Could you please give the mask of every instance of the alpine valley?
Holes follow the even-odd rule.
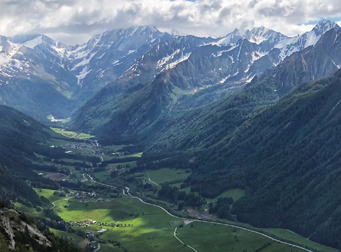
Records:
[[[310,31],[291,38],[262,26],[241,32],[237,29],[223,37],[215,38],[173,34],[159,31],[156,27],[144,26],[108,31],[93,37],[84,45],[67,46],[42,34],[0,37],[0,173],[0,250],[9,251],[145,251],[341,251],[341,158],[341,28],[330,20],[320,20]]]

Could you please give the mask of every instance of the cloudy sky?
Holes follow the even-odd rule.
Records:
[[[109,30],[119,28],[125,28],[135,25],[154,25],[162,31],[169,31],[176,30],[181,33],[202,36],[223,36],[237,28],[243,30],[257,26],[264,26],[281,32],[286,35],[296,35],[312,28],[315,23],[322,18],[326,18],[336,21],[341,21],[341,1],[336,0],[200,0],[88,0],[0,0],[0,34],[7,36],[28,33],[44,33],[56,40],[69,44],[83,43],[93,35]]]

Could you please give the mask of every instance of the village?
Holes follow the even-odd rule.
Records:
[[[111,151],[110,149],[104,148],[95,141],[91,141],[90,143],[86,142],[76,143],[68,143],[64,145],[64,149],[68,149],[69,150],[65,152],[69,154],[73,153],[74,152],[69,149],[82,150],[87,150],[91,151],[92,154],[97,155],[109,155],[115,157],[117,157],[125,155],[125,153],[123,152]]]

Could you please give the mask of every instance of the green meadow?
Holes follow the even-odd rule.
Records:
[[[289,230],[272,228],[274,229],[262,229],[266,232],[272,235],[274,235],[283,239],[298,243],[309,247],[319,251],[336,252],[341,252],[338,250],[333,248],[327,247],[323,245],[316,243],[301,236]]]
[[[64,136],[68,138],[85,139],[89,139],[94,137],[94,136],[87,134],[83,133],[79,133],[71,131],[67,131],[63,129],[57,128],[51,128],[53,131]]]
[[[186,179],[190,174],[191,173],[186,173],[185,170],[178,169],[174,169],[164,168],[163,169],[155,170],[147,170],[143,173],[145,173],[144,177],[148,180],[149,176],[150,178],[154,183],[160,184],[164,182],[179,181],[181,180],[182,181]]]
[[[189,245],[199,251],[221,252],[226,251],[251,251],[274,252],[302,252],[304,250],[280,243],[269,239],[261,235],[237,228],[215,224],[207,223],[194,222],[184,227],[177,230],[177,235],[184,243]]]
[[[102,248],[110,247],[109,240],[119,241],[128,251],[190,251],[178,242],[173,236],[175,226],[182,224],[182,220],[177,218],[172,217],[164,213],[161,209],[148,205],[142,203],[136,199],[125,197],[126,198],[115,199],[110,202],[104,203],[95,202],[81,203],[76,201],[70,203],[70,208],[56,208],[55,212],[66,221],[74,221],[95,220],[98,222],[108,224],[101,227],[97,225],[92,225],[87,228],[82,228],[84,231],[96,233],[103,228],[108,230],[101,234],[100,239],[106,241],[107,245]],[[115,223],[115,227],[108,226]]]
[[[170,216],[159,208],[145,204],[136,199],[125,196],[121,198],[109,198],[110,202],[97,202],[93,199],[88,199],[86,203],[72,199],[69,203],[66,197],[60,197],[53,194],[55,190],[35,189],[38,194],[48,199],[51,203],[55,202],[54,212],[66,221],[76,221],[95,220],[98,224],[85,227],[72,226],[75,230],[80,229],[85,232],[91,232],[98,235],[101,246],[100,252],[114,251],[157,251],[177,251],[181,252],[192,251],[189,247],[182,244],[174,237],[174,229],[184,224],[183,219]],[[199,252],[206,251],[239,251],[248,252],[252,251],[297,252],[303,250],[276,242],[261,235],[248,231],[218,224],[203,223],[195,221],[178,229],[177,236],[186,244],[194,248]],[[147,170],[134,175],[142,176],[147,183],[150,179],[159,185],[165,182],[170,182],[174,186],[180,188],[181,184],[190,174],[183,169],[164,168],[157,170]],[[310,241],[287,230],[275,229],[263,229],[268,233],[280,238],[311,247],[317,250],[329,252],[337,252],[338,250],[329,248]],[[98,181],[105,181],[110,174],[109,168],[121,166],[119,170],[121,174],[136,165],[136,161],[132,162],[109,164],[104,171],[96,172],[92,176]],[[79,246],[84,247],[89,241],[73,233],[52,229],[51,230],[55,235],[68,237]],[[207,199],[208,202],[214,202],[221,197],[231,197],[235,201],[245,196],[245,191],[240,189],[231,189],[224,192],[214,199]],[[24,211],[33,215],[43,217],[43,212],[16,202],[17,210]],[[57,132],[66,136],[86,139],[92,136],[81,135],[77,133],[53,129]],[[81,172],[77,171],[73,167],[61,166],[71,170],[79,180],[83,179]],[[56,139],[55,145],[64,146],[68,141]],[[159,202],[173,209],[172,203],[160,201]],[[125,146],[107,146],[115,151]],[[80,160],[64,158],[63,161],[72,162]],[[136,153],[128,156],[140,157],[143,153]],[[103,155],[105,161],[111,159],[111,155]],[[190,192],[190,186],[179,190]],[[44,208],[51,208],[53,204],[47,204]],[[89,180],[83,184],[94,185]],[[106,229],[106,232],[99,233],[100,229]],[[71,150],[75,153],[79,150]],[[70,208],[64,208],[67,204]],[[202,212],[203,209],[196,209]],[[42,156],[37,156],[42,160]]]
[[[34,189],[38,195],[43,196],[48,199],[51,203],[58,200],[64,199],[64,197],[59,197],[61,196],[54,195],[55,190],[43,189],[38,189],[36,188]]]
[[[170,216],[160,209],[156,207],[142,203],[139,200],[127,197],[113,199],[109,202],[103,203],[92,200],[86,203],[82,203],[75,201],[70,203],[70,208],[61,207],[63,202],[55,208],[55,212],[66,221],[73,221],[96,220],[97,225],[91,225],[87,228],[83,227],[79,228],[87,232],[98,233],[102,228],[107,229],[105,232],[101,233],[99,238],[101,242],[101,251],[121,251],[122,247],[130,251],[190,251],[192,250],[179,242],[173,235],[175,228],[183,224],[183,220]],[[193,247],[199,251],[253,251],[257,250],[279,252],[286,251],[290,252],[303,251],[299,249],[273,241],[263,236],[237,228],[230,227],[217,224],[195,222],[178,229],[177,236],[187,244]],[[121,242],[121,248],[114,245],[114,241]],[[115,228],[110,225],[115,223]],[[76,230],[80,227],[74,227]],[[100,222],[101,226],[97,224]]]
[[[234,202],[245,196],[245,191],[241,189],[231,189],[224,192],[218,196],[212,199],[206,198],[208,202],[216,202],[218,199],[219,198],[227,197],[232,198]]]

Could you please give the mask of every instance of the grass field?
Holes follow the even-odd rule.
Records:
[[[68,138],[85,139],[89,139],[94,137],[94,136],[87,134],[83,133],[79,133],[71,131],[67,131],[63,129],[57,128],[51,128],[53,131],[64,136]]]
[[[60,200],[55,203],[54,211],[66,221],[82,221],[90,219],[102,223],[103,226],[93,225],[87,228],[74,227],[74,229],[79,229],[96,234],[103,228],[108,230],[100,235],[101,245],[101,251],[137,251],[191,251],[188,247],[183,245],[173,237],[173,233],[175,228],[183,223],[182,219],[171,217],[162,210],[153,206],[143,204],[139,200],[128,197],[109,199],[112,201],[103,203],[91,199],[86,203],[82,203],[77,201],[69,202],[70,208],[63,207],[66,203],[65,198],[53,195],[54,190],[39,189],[35,189],[39,195],[41,195],[52,201]],[[237,228],[230,227],[217,224],[195,222],[179,229],[177,235],[182,241],[198,250],[199,252],[204,251],[252,251],[297,252],[303,250],[276,242],[257,234]],[[326,247],[308,240],[287,230],[275,229],[263,229],[267,232],[284,239],[311,247],[321,251],[332,252],[339,252],[338,250]],[[76,235],[61,231],[51,229],[52,232],[59,236],[66,236],[72,239],[76,244],[80,244],[84,239]],[[36,216],[40,216],[42,212],[36,212],[34,208],[29,208],[19,203],[16,203],[17,208],[21,210],[32,214]],[[119,227],[114,227],[108,226],[113,223],[122,225]],[[120,241],[121,247],[114,245],[114,241]],[[230,191],[229,193],[235,193],[239,191]]]
[[[49,228],[50,232],[54,233],[56,236],[61,237],[68,237],[69,239],[71,238],[73,243],[77,244],[85,240],[84,239],[84,238],[79,236],[74,233],[69,233],[65,231],[57,230],[58,229]]]
[[[17,210],[21,212],[24,212],[36,217],[43,217],[43,213],[42,211],[38,212],[35,208],[32,208],[18,202],[17,202],[14,204]]]
[[[301,244],[320,251],[336,252],[340,252],[340,250],[339,250],[322,245],[309,240],[303,237],[288,230],[280,229],[262,229],[265,231],[270,234],[274,235],[283,239],[289,240],[293,242],[299,243]]]
[[[122,246],[129,251],[191,251],[182,245],[173,237],[174,224],[182,224],[181,219],[174,218],[164,213],[161,209],[141,203],[137,200],[126,197],[127,198],[113,199],[108,203],[88,202],[86,207],[85,203],[74,202],[70,203],[70,208],[58,208],[54,211],[66,221],[81,221],[89,219],[104,223],[111,223],[122,224],[122,227],[103,227],[108,230],[99,237],[104,240],[115,240],[121,242]],[[92,225],[83,231],[98,232],[101,228],[96,225]],[[104,248],[114,248],[109,243]]]
[[[175,169],[163,168],[165,169],[153,170],[147,170],[144,172],[145,174],[144,178],[145,177],[148,181],[148,175],[149,175],[151,180],[156,183],[159,184],[169,181],[183,180],[187,178],[190,174],[191,173],[185,173],[185,170]]]
[[[187,193],[190,193],[190,189],[191,189],[189,186],[181,189],[180,187],[182,183],[174,183],[176,184],[172,184],[172,186],[176,187],[181,191],[183,191]]]
[[[90,202],[86,203],[74,202],[70,203],[70,208],[56,208],[55,212],[67,221],[83,221],[88,219],[95,220],[98,222],[112,224],[110,223],[122,224],[121,227],[112,227],[105,225],[103,227],[108,230],[101,234],[100,239],[108,242],[103,247],[103,251],[122,251],[111,243],[113,240],[121,242],[121,245],[129,251],[191,251],[188,247],[183,245],[174,238],[173,234],[175,227],[183,223],[181,219],[172,217],[168,215],[160,209],[153,206],[146,205],[135,199],[125,197],[118,199],[111,199],[111,202],[105,203]],[[260,249],[265,252],[269,251],[280,252],[290,251],[297,252],[302,250],[278,243],[260,235],[247,231],[241,229],[207,223],[194,222],[192,228],[190,224],[178,230],[178,237],[186,243],[199,251],[253,251]],[[87,232],[90,231],[96,234],[103,226],[92,225],[87,228],[82,229]]]
[[[126,158],[127,157],[140,157],[138,158],[142,157],[143,153],[144,152],[139,152],[141,153],[136,153],[123,156]]]
[[[240,229],[231,227],[206,223],[193,222],[193,226],[190,224],[178,230],[177,236],[185,243],[200,251],[220,252],[227,251],[256,251],[256,250],[264,252],[303,252],[303,250],[283,244],[271,240],[261,235]]]
[[[215,202],[219,199],[217,198],[228,197],[233,198],[234,202],[245,196],[245,191],[241,189],[231,189],[229,190],[228,190],[216,197],[212,199],[206,198],[208,202]]]
[[[53,194],[56,191],[54,190],[44,189],[40,189],[36,188],[34,189],[39,196],[43,196],[49,200],[51,202],[58,200],[63,199],[63,197],[57,196]]]
[[[110,178],[111,173],[108,171],[103,171],[101,172],[96,172],[93,177],[95,177],[95,180],[101,181],[105,181],[109,176]]]
[[[49,200],[50,202],[51,203],[55,201],[66,199],[63,197],[61,197],[54,195],[53,196],[54,190],[42,189],[36,189],[37,188],[34,189],[39,196],[43,196]],[[16,202],[15,205],[17,210],[28,213],[34,216],[38,217],[42,217],[44,216],[42,211],[36,211],[36,209],[32,207],[29,207],[25,205],[18,202]],[[45,205],[44,208],[49,208],[53,207],[52,203],[47,205]]]

